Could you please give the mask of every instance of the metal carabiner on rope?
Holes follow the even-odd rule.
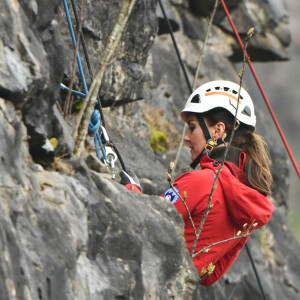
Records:
[[[105,156],[103,160],[104,160],[104,163],[106,166],[111,175],[111,179],[115,179],[116,175],[115,167],[115,163],[118,157],[116,153],[113,150],[111,146],[107,145],[109,142],[109,137],[106,130],[104,126],[100,125],[99,131],[99,135],[102,143],[102,145],[104,145],[102,152],[105,151]]]
[[[117,155],[116,154],[112,149],[110,146],[106,146],[105,149],[107,157],[107,161],[106,159],[105,163],[107,167],[109,172],[110,172],[112,179],[115,179],[116,174],[115,167],[115,163],[117,159]]]
[[[101,124],[100,126],[101,132],[100,137],[101,135],[101,139],[104,144],[108,142],[109,142],[109,138],[106,130],[105,127],[104,128]]]

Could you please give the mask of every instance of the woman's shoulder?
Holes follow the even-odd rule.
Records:
[[[194,181],[201,182],[213,182],[214,178],[214,171],[210,169],[206,168],[199,170],[194,170],[190,172],[185,173],[181,175],[176,178],[175,182],[187,182],[194,183]]]

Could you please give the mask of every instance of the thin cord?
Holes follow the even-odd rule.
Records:
[[[202,59],[204,55],[204,51],[208,41],[211,28],[215,14],[219,4],[219,0],[216,0],[214,6],[208,25],[203,45],[200,54],[195,74],[192,88],[193,90],[196,88],[198,76],[200,71],[200,67],[202,62]],[[174,173],[180,156],[181,151],[183,146],[184,138],[187,128],[187,123],[184,123],[184,126],[181,135],[180,141],[176,155],[174,162],[174,168],[172,169],[172,173]],[[170,32],[172,31],[171,27],[169,27]],[[206,126],[202,127],[206,129]]]
[[[259,286],[262,296],[264,300],[267,300],[260,278],[257,270],[253,259],[247,244],[246,242],[245,246],[247,253],[251,263],[253,269]]]
[[[158,0],[159,4],[165,20],[167,24],[168,29],[171,36],[172,40],[178,59],[185,78],[189,91],[191,94],[193,91],[193,89],[190,81],[185,67],[183,62],[178,48],[177,43],[174,36],[173,31],[167,16],[163,5],[161,0]],[[173,169],[172,168],[172,172],[174,172],[176,167],[177,161],[178,161],[182,146],[183,146],[183,137],[186,131],[187,126],[185,122],[182,132],[180,142],[176,156],[174,161],[175,165]]]
[[[81,43],[83,47],[84,54],[91,79],[93,79],[93,75],[92,71],[88,54],[85,42],[84,36],[82,32],[82,30],[80,30],[80,37]],[[80,24],[77,9],[75,5],[74,0],[71,0],[71,2],[75,18],[75,20],[78,27]]]
[[[188,77],[188,75],[182,59],[178,48],[177,43],[174,36],[173,31],[171,27],[170,23],[167,16],[163,5],[161,0],[158,0],[161,10],[164,16],[164,18],[167,24],[173,43],[177,56],[183,72],[184,74],[185,79],[189,90],[191,94],[193,90],[192,87],[192,86]]]
[[[299,178],[300,176],[300,172],[297,164],[291,150],[278,122],[274,112],[273,111],[269,101],[264,91],[256,73],[249,57],[247,53],[246,55],[248,64],[256,82],[271,115],[279,133],[288,153],[296,171],[296,172]],[[225,0],[220,0],[228,19],[231,26],[235,34],[242,51],[244,51],[244,48],[243,43],[230,15],[230,14],[224,1]]]

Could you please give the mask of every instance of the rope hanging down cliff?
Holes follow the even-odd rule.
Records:
[[[109,141],[109,138],[105,128],[105,121],[101,103],[99,99],[99,95],[97,95],[95,100],[94,107],[89,123],[88,128],[88,134],[94,136],[94,140],[96,153],[98,158],[106,164],[113,178],[115,178],[115,162],[118,157],[119,160],[123,170],[126,171],[126,168],[121,156],[115,145]],[[80,76],[84,89],[84,93],[71,89],[71,93],[80,96],[84,98],[88,96],[88,91],[84,74],[79,53],[76,50],[78,46],[76,41],[72,23],[68,6],[67,1],[63,0],[66,16],[70,32],[79,70],[80,72]],[[93,81],[93,74],[91,68],[87,50],[86,47],[84,37],[81,31],[81,25],[76,6],[75,5],[74,0],[71,0],[73,10],[77,26],[80,33],[80,38],[89,72],[90,77]],[[69,91],[69,88],[62,84],[61,85],[62,88]],[[101,158],[100,150],[101,150],[102,156]],[[101,119],[103,124],[101,126]]]
[[[251,61],[250,58],[246,52],[247,61],[250,69],[256,82],[265,102],[270,113],[273,119],[275,125],[278,131],[287,151],[289,155],[293,165],[297,173],[298,177],[300,177],[300,173],[299,169],[292,152],[284,135],[278,121],[267,97],[255,71]],[[231,26],[239,44],[242,50],[243,52],[244,50],[244,46],[239,34],[229,12],[224,0],[220,0],[229,22]]]
[[[84,148],[84,142],[86,137],[88,124],[90,120],[90,111],[93,110],[95,101],[98,95],[101,85],[104,72],[106,66],[109,62],[118,44],[121,37],[126,24],[134,5],[136,0],[124,0],[121,4],[118,17],[114,26],[109,36],[104,50],[102,53],[101,58],[99,62],[97,72],[95,77],[93,81],[88,94],[78,114],[72,135],[75,140],[74,154],[78,156]]]

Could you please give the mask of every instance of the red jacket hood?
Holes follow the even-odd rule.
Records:
[[[240,228],[250,220],[257,224],[256,229],[267,223],[273,212],[274,208],[269,199],[254,189],[246,185],[246,178],[243,170],[231,162],[225,162],[218,178],[218,182],[222,187],[229,213],[234,224]],[[206,155],[201,158],[200,164],[202,169],[207,168],[217,171],[221,165],[217,165],[215,160],[211,159]]]

